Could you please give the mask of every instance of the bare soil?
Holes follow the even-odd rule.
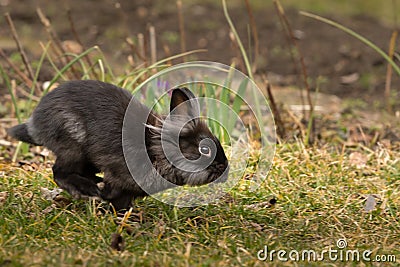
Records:
[[[35,1],[1,0],[0,13],[10,12],[19,33],[31,57],[37,57],[41,53],[39,42],[47,39],[46,32],[36,13],[36,8],[40,7],[49,18],[61,40],[74,39],[68,19],[66,10],[70,9],[77,32],[86,46],[99,45],[103,50],[114,67],[120,70],[126,63],[127,54],[131,53],[125,41],[126,36],[135,37],[139,33],[143,33],[147,36],[149,25],[154,25],[157,33],[158,58],[165,57],[164,47],[168,46],[171,54],[180,53],[178,16],[175,1],[145,0],[119,2],[107,0],[87,1],[73,0],[64,2],[45,0]],[[298,39],[301,52],[304,57],[313,90],[318,87],[321,92],[334,94],[342,98],[351,97],[361,98],[370,104],[382,99],[385,84],[386,62],[374,51],[359,41],[343,32],[322,23],[300,15],[297,10],[289,9],[286,14]],[[233,58],[239,55],[229,37],[229,28],[220,6],[206,1],[201,4],[192,4],[184,2],[183,9],[187,50],[206,48],[207,52],[192,56],[191,59],[210,60],[230,64]],[[275,9],[270,6],[262,9],[253,10],[260,41],[260,54],[257,58],[259,74],[266,74],[274,85],[302,85],[297,76],[299,70],[294,66],[290,53],[291,49]],[[387,51],[392,29],[370,17],[341,17],[339,10],[332,10],[331,18],[349,27],[370,39],[380,47]],[[245,6],[241,4],[230,7],[230,13],[246,47],[252,42],[248,25],[249,19]],[[15,50],[9,29],[3,17],[0,17],[0,46],[10,54]],[[399,88],[399,78],[393,75],[393,88]],[[43,73],[41,79],[48,79],[49,74]],[[398,94],[395,101],[400,103]]]

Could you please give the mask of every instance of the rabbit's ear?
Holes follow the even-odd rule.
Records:
[[[191,118],[195,118],[199,117],[200,113],[199,109],[200,110],[198,101],[194,95],[189,89],[185,88],[177,88],[172,91],[172,95],[170,107],[170,112],[173,112],[174,115],[184,116],[188,116]]]

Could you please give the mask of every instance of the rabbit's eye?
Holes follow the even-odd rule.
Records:
[[[211,156],[211,151],[210,147],[203,145],[199,147],[199,151],[201,154],[206,156],[209,157]]]

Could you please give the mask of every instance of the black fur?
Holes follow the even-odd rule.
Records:
[[[29,134],[28,131],[26,123],[22,123],[6,130],[7,134],[13,137],[14,138],[24,142],[40,146],[41,144],[36,143]]]
[[[185,125],[179,123],[179,119],[173,119],[174,123],[167,122],[163,117],[150,111],[146,106],[140,103],[126,90],[104,82],[87,80],[66,82],[43,97],[29,120],[8,130],[9,135],[19,140],[36,145],[42,145],[53,151],[57,158],[53,168],[54,179],[57,184],[75,197],[88,196],[97,196],[110,201],[117,210],[125,209],[129,207],[133,198],[160,191],[171,186],[163,182],[168,181],[177,185],[189,184],[196,185],[208,183],[218,179],[223,173],[226,180],[228,169],[228,163],[223,150],[218,140],[200,119],[194,119]],[[175,167],[166,159],[161,146],[161,135],[159,130],[165,125],[171,132],[182,136],[177,147],[187,159],[201,157],[198,148],[200,140],[207,138],[214,141],[216,149],[214,162],[205,170],[197,172],[187,172]],[[181,104],[188,99],[193,100],[194,96],[188,89],[177,89],[173,90],[170,110],[176,109],[178,116],[192,115],[198,112],[197,101],[191,101],[187,104]],[[129,135],[125,140],[124,147],[128,146],[128,155],[144,155],[146,152],[150,160],[148,165],[137,162],[137,156],[125,159],[122,143],[124,116],[130,125],[126,126]],[[136,167],[133,180],[126,162]],[[154,168],[165,180],[156,183]],[[103,180],[95,175],[100,172],[104,173]],[[97,186],[99,182],[105,183],[102,187]],[[146,192],[142,189],[143,185],[147,188]],[[146,147],[140,147],[143,142]]]

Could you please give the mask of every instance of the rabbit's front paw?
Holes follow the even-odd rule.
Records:
[[[74,197],[78,199],[82,198],[91,197],[100,197],[100,190],[96,183],[93,181],[77,174],[70,174],[64,177],[59,177],[55,176],[54,179],[58,186],[64,189]]]

